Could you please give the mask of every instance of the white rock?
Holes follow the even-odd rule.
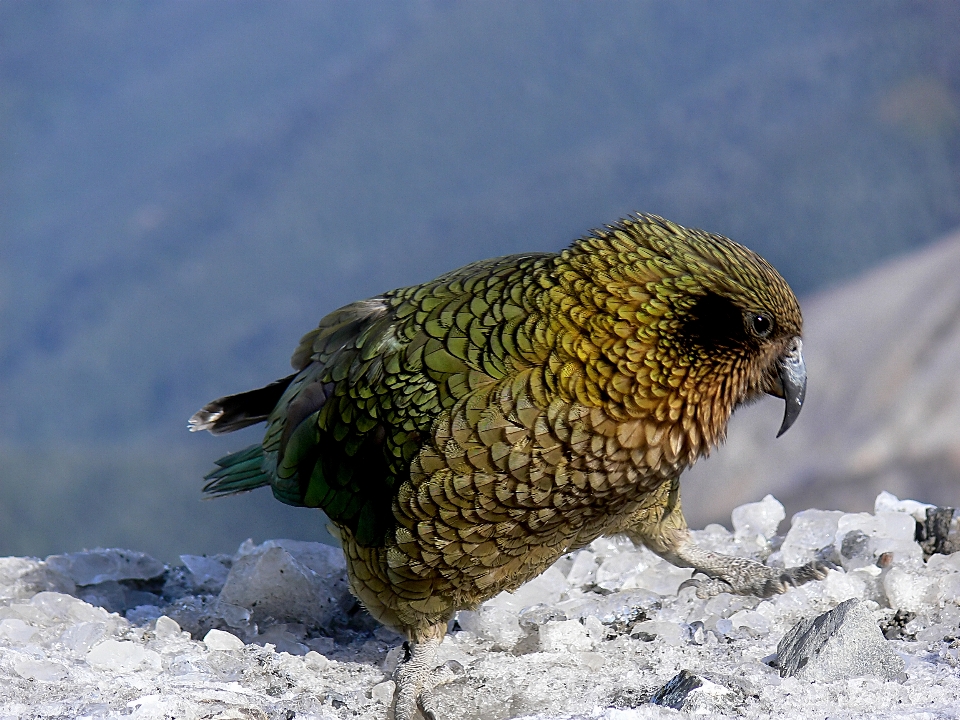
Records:
[[[241,650],[245,647],[245,643],[233,634],[217,629],[212,629],[204,636],[203,641],[208,650],[227,651]]]

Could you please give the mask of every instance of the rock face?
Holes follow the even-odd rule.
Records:
[[[807,507],[870,510],[875,496],[882,490],[947,507],[960,505],[960,281],[960,233],[955,233],[923,251],[889,263],[848,284],[803,300],[804,326],[804,354],[808,368],[809,384],[803,413],[787,435],[774,438],[782,412],[781,404],[768,398],[735,413],[725,446],[683,476],[683,505],[688,518],[695,524],[725,520],[732,508],[771,492],[785,504],[788,515]]]
[[[903,659],[893,651],[872,616],[855,597],[841,603],[833,609],[816,617],[802,620],[782,638],[777,647],[777,661],[781,677],[797,677],[802,680],[829,682],[842,679],[862,677],[874,677],[884,680],[905,680]]]

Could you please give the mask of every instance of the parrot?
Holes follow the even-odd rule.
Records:
[[[342,546],[351,591],[374,619],[406,636],[405,654],[396,671],[395,720],[441,717],[434,688],[449,680],[450,668],[436,666],[438,649],[453,616],[538,576],[562,556],[603,536],[624,535],[677,566],[696,571],[689,582],[703,598],[723,592],[766,597],[825,576],[830,564],[818,560],[787,570],[705,550],[695,542],[682,513],[679,480],[683,471],[723,442],[730,417],[737,408],[769,394],[786,403],[778,437],[793,425],[803,405],[807,380],[802,351],[802,317],[798,300],[783,277],[758,254],[721,235],[684,227],[655,215],[638,213],[589,232],[562,251],[519,254],[474,262],[423,284],[393,290],[334,310],[301,339],[291,358],[293,373],[264,387],[214,400],[190,418],[189,429],[222,434],[265,421],[267,427],[260,443],[221,458],[203,490],[216,497],[268,486],[281,503],[322,510]]]

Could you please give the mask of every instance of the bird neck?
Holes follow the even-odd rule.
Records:
[[[690,464],[721,442],[731,413],[748,393],[746,374],[735,357],[693,354],[678,344],[676,308],[684,300],[684,289],[667,278],[619,278],[610,267],[600,267],[595,254],[588,256],[560,256],[556,275],[558,283],[548,290],[549,320],[556,334],[546,362],[548,384],[563,400],[590,408],[593,424],[602,435],[615,436],[624,448],[646,448],[657,445],[664,454],[663,462],[679,467]]]

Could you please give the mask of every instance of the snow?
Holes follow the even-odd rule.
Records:
[[[733,533],[715,524],[693,534],[704,547],[786,566],[818,557],[838,565],[825,579],[768,599],[723,595],[699,600],[691,588],[677,589],[691,575],[622,538],[603,538],[568,556],[515,593],[503,593],[472,612],[460,612],[438,658],[459,674],[436,691],[446,720],[497,720],[501,718],[626,720],[713,716],[755,718],[786,716],[960,718],[960,553],[925,557],[914,528],[927,517],[928,506],[882,494],[873,514],[810,510],[795,514],[785,535],[777,535],[784,509],[772,496],[733,510]],[[0,720],[16,718],[250,718],[283,719],[386,718],[395,687],[391,674],[402,657],[402,638],[372,621],[348,594],[342,553],[322,544],[277,540],[255,545],[247,540],[233,556],[182,555],[181,564],[169,568],[140,552],[103,549],[48,558],[0,558]],[[850,599],[858,601],[851,621],[826,643],[831,673],[781,677],[776,661],[778,644],[801,621],[812,621]],[[869,635],[880,656],[903,660],[903,676],[890,679],[869,663],[840,660]],[[956,519],[950,527],[951,548],[960,537]],[[667,697],[679,710],[650,701]]]

